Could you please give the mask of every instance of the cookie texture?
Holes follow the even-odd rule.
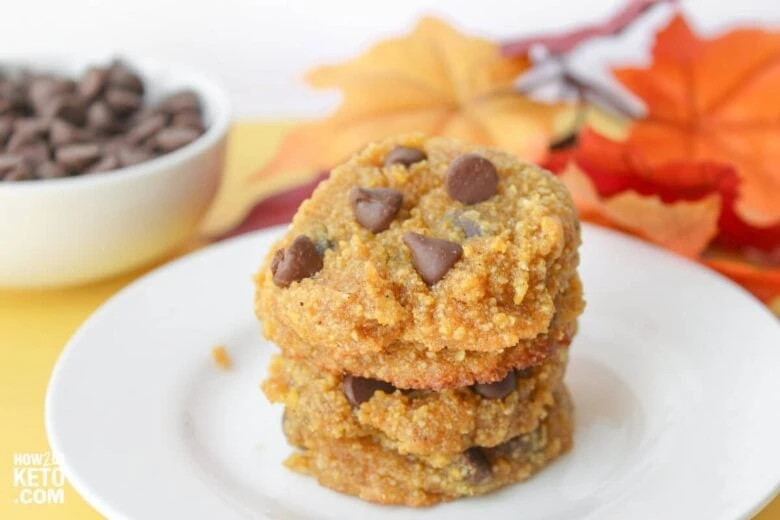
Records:
[[[270,337],[278,338],[276,342],[285,355],[293,359],[306,360],[323,370],[338,374],[345,373],[389,382],[399,388],[436,389],[457,388],[477,383],[488,383],[503,379],[509,371],[542,364],[558,347],[569,345],[577,330],[577,319],[584,307],[582,288],[579,278],[575,276],[569,283],[567,290],[557,296],[554,302],[556,312],[547,332],[529,340],[523,340],[511,347],[495,352],[488,352],[460,349],[445,349],[437,351],[430,351],[421,346],[413,347],[406,344],[394,344],[382,349],[366,350],[357,345],[336,347],[330,344],[316,344],[269,315],[263,326]]]
[[[399,453],[371,437],[338,440],[324,439],[301,427],[302,423],[287,416],[284,422],[285,432],[290,442],[303,449],[290,456],[286,463],[290,469],[315,477],[323,486],[373,502],[390,505],[427,506],[461,497],[480,495],[526,479],[572,447],[573,439],[573,408],[567,392],[562,386],[556,393],[554,403],[536,429],[491,448],[472,448],[462,453],[423,458]]]
[[[466,145],[446,139],[409,136],[369,145],[331,173],[300,208],[289,231],[272,250],[257,276],[256,312],[266,325],[266,336],[283,346],[287,330],[311,344],[367,353],[388,350],[499,352],[546,333],[555,314],[555,299],[572,278],[578,262],[579,226],[572,200],[564,185],[550,173],[499,151]],[[301,235],[309,238],[322,252],[322,267],[314,274],[280,287],[274,283],[272,269],[273,257],[291,246]],[[437,280],[428,280],[414,266],[413,253],[404,241],[406,232],[449,242],[462,249],[462,254],[448,266]],[[402,194],[402,203],[392,222],[365,226],[356,218],[350,196],[355,188],[366,190],[391,189]],[[497,177],[493,196],[492,187],[466,190],[462,173],[458,174],[454,188],[447,190],[448,172],[452,163],[463,155],[480,157],[494,166]],[[400,147],[420,150],[425,158],[409,164],[394,162],[385,167],[387,155]],[[478,228],[480,232],[467,237],[462,222]],[[450,190],[467,203],[452,198]]]
[[[324,438],[341,439],[380,436],[385,439],[384,444],[403,454],[428,455],[460,453],[473,446],[492,447],[536,428],[553,402],[553,395],[562,382],[568,354],[568,349],[561,347],[540,366],[510,373],[513,386],[503,397],[481,395],[478,388],[471,386],[440,391],[424,390],[412,391],[376,386],[365,400],[355,401],[349,393],[351,386],[344,386],[345,376],[319,371],[307,363],[278,356],[273,361],[263,388],[270,401],[284,404],[289,417],[294,416],[305,423],[301,426]]]

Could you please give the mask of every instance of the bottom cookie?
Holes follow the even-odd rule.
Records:
[[[472,447],[463,453],[438,460],[404,455],[383,447],[380,442],[370,437],[338,440],[311,437],[309,432],[297,431],[292,421],[285,421],[285,432],[289,440],[303,449],[290,457],[285,463],[290,469],[314,476],[323,486],[376,503],[415,506],[425,506],[461,497],[485,494],[507,485],[525,480],[554,459],[571,448],[573,432],[573,408],[567,390],[562,386],[555,392],[555,402],[538,428],[492,448]]]

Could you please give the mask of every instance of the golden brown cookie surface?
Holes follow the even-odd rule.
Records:
[[[504,486],[527,479],[551,461],[572,448],[573,410],[567,391],[562,386],[556,393],[555,402],[538,428],[493,448],[472,448],[463,453],[433,459],[402,455],[370,438],[336,440],[313,437],[306,432],[297,430],[295,424],[285,424],[285,431],[291,442],[305,449],[292,455],[286,463],[292,469],[315,477],[322,484],[335,490],[377,503],[416,506],[426,506],[460,497],[485,494]]]
[[[515,346],[496,352],[448,349],[432,352],[422,347],[411,347],[405,344],[391,345],[381,350],[368,350],[355,346],[335,348],[331,345],[321,345],[313,344],[297,335],[295,331],[277,320],[275,315],[269,315],[264,324],[266,336],[277,343],[286,357],[307,361],[325,371],[337,374],[348,373],[353,375],[387,381],[400,388],[438,389],[463,387],[479,382],[492,382],[502,379],[512,370],[541,364],[559,347],[568,345],[576,332],[577,318],[583,309],[582,286],[576,275],[565,291],[557,296],[554,302],[556,311],[548,332],[530,340],[523,340]]]
[[[380,351],[461,352],[500,352],[546,332],[555,313],[555,299],[573,275],[578,261],[579,229],[573,204],[564,185],[549,173],[502,152],[468,146],[445,139],[413,136],[371,144],[333,172],[296,214],[290,230],[273,249],[257,277],[257,313],[266,323],[266,334],[284,348],[284,335],[289,332],[307,343],[350,352],[375,353]],[[314,250],[321,256],[321,264],[312,256]],[[408,151],[397,152],[399,145]]]
[[[495,446],[536,428],[553,402],[553,394],[561,383],[568,356],[567,348],[559,348],[546,362],[535,368],[511,372],[503,381],[490,385],[479,385],[437,392],[429,390],[405,391],[365,383],[361,385],[362,395],[355,399],[356,378],[335,375],[315,369],[305,362],[297,362],[278,356],[273,362],[263,388],[270,401],[284,403],[288,420],[297,420],[303,423],[300,427],[310,429],[314,434],[335,439],[355,438],[379,435],[387,439],[387,444],[401,453],[424,455],[459,453],[472,446]]]

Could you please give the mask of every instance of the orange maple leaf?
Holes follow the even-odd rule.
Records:
[[[401,133],[414,132],[443,135],[474,143],[502,148],[528,160],[537,160],[546,154],[555,115],[560,112],[561,107],[534,102],[514,90],[513,81],[530,66],[529,60],[502,56],[498,45],[480,38],[465,36],[443,22],[432,18],[425,18],[405,37],[383,41],[352,61],[339,65],[318,68],[309,74],[308,80],[315,87],[341,89],[344,99],[335,113],[323,120],[301,124],[288,135],[275,156],[260,172],[260,176],[281,172],[318,170],[333,167],[368,142]]]
[[[614,71],[618,79],[645,102],[648,112],[645,118],[635,123],[625,144],[631,154],[651,168],[675,161],[702,161],[726,164],[734,167],[741,182],[736,208],[741,219],[754,226],[766,227],[780,222],[780,129],[780,33],[754,29],[736,30],[711,40],[701,39],[693,33],[683,17],[678,15],[658,34],[653,51],[653,63],[646,69],[627,68]]]
[[[666,203],[657,195],[645,195],[632,190],[626,190],[610,197],[600,197],[593,182],[575,163],[570,163],[560,176],[571,192],[582,218],[598,224],[630,232],[686,256],[694,257],[701,253],[717,233],[718,228],[717,223],[721,205],[719,196],[713,192],[697,200],[682,200]]]
[[[754,227],[742,220],[736,209],[736,202],[741,182],[734,169],[728,165],[710,162],[682,161],[650,165],[637,152],[636,147],[630,147],[624,142],[613,141],[602,136],[588,127],[580,132],[576,147],[553,153],[548,157],[545,166],[554,171],[562,173],[571,161],[591,179],[599,196],[609,197],[630,189],[642,195],[658,195],[663,203],[670,203],[682,200],[693,201],[715,192],[721,197],[721,208],[716,239],[718,245],[734,249],[753,247],[769,251],[780,246],[780,223],[767,227]]]
[[[759,229],[744,223],[738,216],[734,207],[739,180],[733,168],[715,163],[681,161],[662,164],[652,168],[637,159],[623,143],[610,140],[587,128],[580,132],[576,147],[552,154],[544,165],[559,174],[570,190],[582,218],[601,225],[632,233],[689,257],[696,258],[741,284],[764,301],[771,302],[780,297],[780,225]],[[750,258],[749,251],[756,257],[770,259],[756,262]]]

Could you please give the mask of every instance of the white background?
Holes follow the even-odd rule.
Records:
[[[183,0],[0,0],[2,11],[0,37],[0,58],[32,54],[91,54],[115,51],[130,56],[148,56],[200,68],[228,87],[236,116],[243,118],[262,116],[299,116],[326,111],[339,99],[334,93],[310,91],[302,81],[301,75],[315,64],[348,58],[377,38],[406,32],[422,14],[437,14],[470,32],[500,38],[567,29],[578,23],[601,21],[625,3],[621,0],[331,0],[312,1],[252,0],[189,1]],[[735,24],[754,23],[776,28],[780,25],[780,0],[687,0],[682,5],[696,26],[708,34]],[[664,7],[652,13],[616,43],[595,41],[578,52],[576,64],[592,73],[606,60],[613,62],[636,62],[651,36],[651,28],[664,22],[669,10]]]

